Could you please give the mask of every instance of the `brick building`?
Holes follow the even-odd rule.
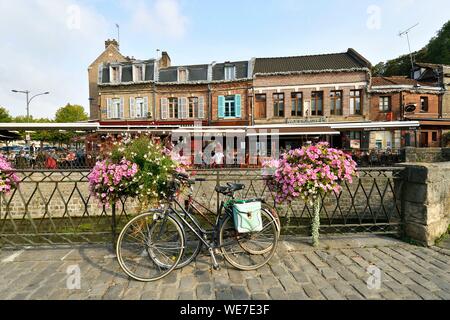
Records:
[[[442,121],[442,104],[444,92],[443,88],[434,82],[423,82],[405,77],[398,76],[396,77],[373,77],[370,92],[370,120],[375,121],[418,121],[420,124],[420,130],[405,130],[398,128],[382,131],[372,132],[370,136],[369,148],[385,149],[388,148],[397,149],[407,146],[430,147],[441,147],[442,133],[450,124],[450,122]]]

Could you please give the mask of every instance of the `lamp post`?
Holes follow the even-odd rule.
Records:
[[[30,104],[33,99],[39,96],[46,95],[50,94],[50,92],[46,92],[37,94],[33,96],[30,98],[29,96],[31,92],[28,90],[24,91],[16,90],[12,90],[13,93],[19,93],[26,94],[27,108],[27,119],[29,122],[30,118]]]

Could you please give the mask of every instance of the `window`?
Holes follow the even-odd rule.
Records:
[[[107,118],[110,119],[118,119],[123,118],[123,99],[121,98],[113,98],[111,99],[107,99]]]
[[[136,65],[134,66],[133,67],[134,71],[133,74],[134,82],[139,82],[144,81],[145,77],[144,65]]]
[[[256,119],[262,119],[266,118],[266,105],[267,107],[266,100],[266,94],[259,94],[255,95],[255,115]]]
[[[284,94],[282,93],[277,93],[273,95],[274,113],[274,117],[283,117],[285,116],[284,111]]]
[[[330,107],[330,111],[331,115],[335,115],[340,116],[343,114],[342,109],[342,98],[343,92],[341,91],[334,90],[330,92],[330,98],[331,102]]]
[[[391,110],[391,97],[389,96],[383,96],[379,98],[379,110],[382,112],[390,112]]]
[[[311,95],[311,115],[314,116],[323,116],[323,92],[321,91],[313,91]]]
[[[178,118],[178,98],[169,98],[168,100],[168,104],[169,118],[174,119]]]
[[[193,118],[198,117],[199,99],[198,97],[192,97],[190,98],[189,99],[189,105],[188,116],[189,118]]]
[[[438,136],[437,132],[432,132],[432,140],[433,142],[437,142],[438,140]]]
[[[362,99],[361,101],[362,95],[362,91],[360,90],[350,90],[350,115],[362,115]]]
[[[235,98],[235,96],[226,96],[225,99],[225,117],[236,117]]]
[[[121,78],[120,75],[120,66],[111,66],[110,73],[111,71],[111,77],[110,75],[111,81],[111,83],[120,83]]]
[[[303,115],[303,94],[301,93],[293,93],[291,94],[292,106],[292,110],[291,115],[294,117],[302,117]]]
[[[224,69],[225,80],[234,80],[235,78],[235,66],[225,66]]]
[[[130,117],[133,118],[147,118],[151,116],[148,109],[148,97],[143,97],[145,98],[138,97],[140,98],[131,98],[130,101]]]
[[[187,82],[188,78],[188,73],[186,69],[178,69],[178,82]]]
[[[428,112],[429,108],[428,101],[428,97],[422,97],[420,98],[421,102],[421,111],[424,112]]]

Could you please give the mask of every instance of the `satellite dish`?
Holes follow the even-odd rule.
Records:
[[[416,105],[412,104],[408,105],[405,107],[405,112],[409,112],[407,113],[414,112],[416,109]]]

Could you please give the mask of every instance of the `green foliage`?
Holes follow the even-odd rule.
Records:
[[[448,21],[437,34],[435,37],[433,37],[427,45],[419,51],[413,52],[414,58],[416,62],[450,65],[450,21]],[[409,76],[411,72],[411,64],[410,55],[406,54],[386,62],[381,62],[373,67],[373,74],[377,76],[389,76],[400,75]]]
[[[12,118],[7,109],[0,107],[0,123],[5,123],[12,122]]]
[[[75,122],[86,121],[88,120],[88,116],[83,107],[79,105],[75,105],[67,104],[66,106],[61,108],[56,112],[55,121],[55,122],[60,123],[71,123]]]
[[[111,159],[114,163],[118,163],[124,158],[138,165],[139,171],[133,181],[138,186],[137,195],[143,204],[149,204],[156,200],[163,199],[168,195],[169,189],[168,181],[170,181],[173,173],[177,168],[181,168],[180,164],[173,160],[171,156],[166,153],[163,146],[152,141],[150,137],[144,135],[135,139],[127,139],[115,145],[111,153]]]

